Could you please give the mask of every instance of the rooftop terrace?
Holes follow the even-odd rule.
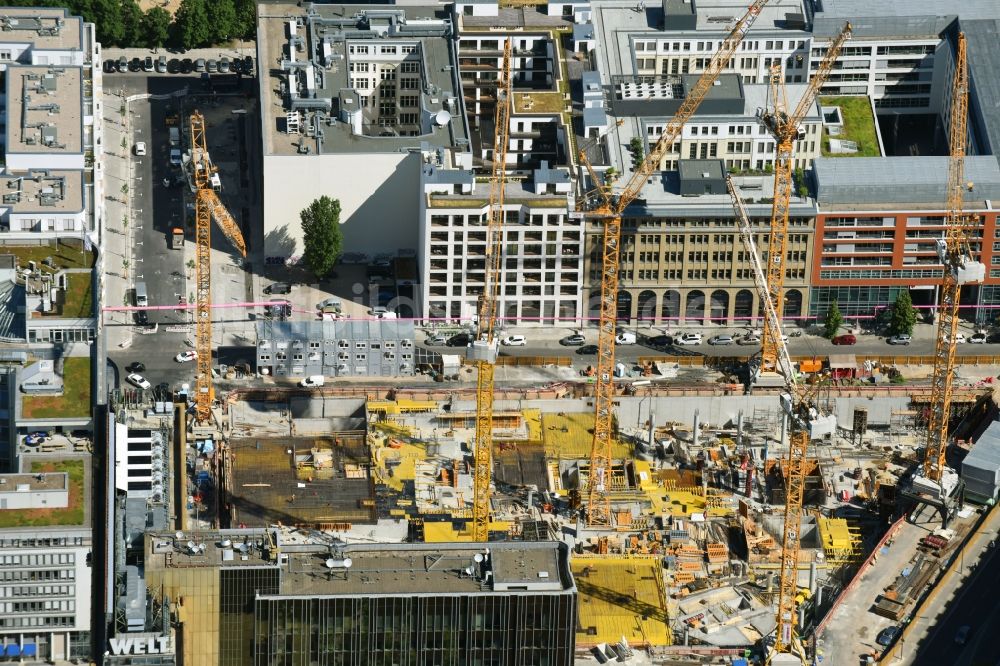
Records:
[[[32,490],[59,490],[68,486],[69,493],[68,506],[63,508],[0,510],[0,528],[42,527],[72,525],[83,525],[87,516],[84,509],[85,487],[84,460],[72,459],[55,461],[31,461],[30,466],[31,475],[3,475],[8,484],[21,483],[29,483]],[[45,474],[41,481],[34,475]]]

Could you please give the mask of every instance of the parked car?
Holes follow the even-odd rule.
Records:
[[[699,345],[702,343],[703,337],[701,333],[685,333],[675,339],[675,345]]]
[[[976,333],[969,337],[968,342],[971,344],[984,344],[987,342],[988,338],[987,334],[979,332],[981,333]]]
[[[199,58],[194,61],[194,66],[195,72],[205,72],[207,67],[205,58]]]
[[[434,335],[429,337],[425,341],[425,345],[430,346],[443,346],[448,344],[449,340],[448,338],[442,335]]]
[[[627,331],[622,331],[617,334],[615,338],[615,345],[633,345],[637,343],[637,339],[635,334]]]
[[[103,71],[106,73],[115,73],[117,70],[117,64],[115,60],[110,59],[103,62]]]
[[[968,341],[966,337],[963,333],[960,332],[956,334],[955,339],[955,343],[958,344],[964,344]]]
[[[471,343],[472,337],[467,333],[459,333],[447,339],[447,346],[452,347],[463,347],[467,346]]]
[[[140,389],[147,390],[151,388],[151,385],[149,381],[141,375],[137,373],[132,373],[127,376],[127,381]]]
[[[897,334],[887,339],[886,342],[891,345],[909,345],[911,342],[911,336],[906,334]]]
[[[175,361],[181,363],[193,361],[197,359],[197,352],[193,350],[188,350],[178,353],[175,357]]]
[[[655,348],[668,347],[673,345],[674,341],[673,337],[669,335],[659,335],[647,339],[646,345]]]
[[[166,73],[168,70],[168,65],[166,56],[161,55],[156,62],[155,68],[156,72],[161,73]]]
[[[734,341],[733,337],[729,335],[716,335],[709,339],[708,342],[709,345],[732,345]]]
[[[178,59],[169,59],[167,65],[167,73],[174,74],[182,72],[182,62]]]
[[[142,69],[146,72],[154,72],[155,64],[152,56],[146,56],[143,60]]]
[[[218,72],[218,62],[212,58],[207,61],[207,73],[214,73]]]
[[[137,156],[145,156],[147,153],[146,143],[141,141],[134,143],[134,154]]]
[[[251,75],[253,71],[253,58],[250,56],[246,56],[243,58],[242,69],[243,73],[247,75]]]
[[[339,314],[342,310],[342,300],[334,297],[325,299],[317,304],[317,310],[324,311],[328,309],[331,311]]]
[[[843,335],[837,336],[832,339],[832,344],[837,345],[855,345],[857,340],[855,335],[851,334],[845,334]]]
[[[313,375],[306,377],[299,382],[299,386],[308,388],[315,387],[322,387],[325,383],[325,377],[322,375]]]
[[[955,643],[959,645],[965,645],[971,632],[971,625],[962,625],[958,630],[955,637]]]
[[[230,73],[230,63],[231,65],[229,58],[223,57],[219,62],[219,73]]]
[[[521,335],[511,335],[506,337],[501,340],[500,344],[504,346],[525,346],[527,341],[525,336]]]
[[[292,288],[291,284],[286,282],[274,282],[263,289],[265,294],[289,294]]]
[[[759,337],[752,335],[747,335],[736,340],[738,345],[757,345],[761,344],[761,340]]]
[[[195,68],[195,64],[193,60],[189,58],[181,59],[180,67],[182,73],[191,73]]]
[[[582,345],[586,343],[586,339],[583,335],[579,334],[572,334],[561,339],[560,344],[564,346],[578,346]]]
[[[131,72],[138,72],[142,70],[143,65],[143,61],[138,57],[134,57],[129,61],[128,66],[128,70]]]
[[[142,362],[133,362],[126,366],[126,370],[131,373],[140,373],[145,371],[146,367]]]
[[[576,354],[581,355],[595,355],[598,353],[599,349],[597,345],[589,344],[591,345],[585,345],[580,347],[576,349]]]
[[[117,61],[117,68],[118,72],[123,73],[128,71],[129,62],[127,58],[122,54]]]
[[[893,625],[883,629],[877,636],[876,641],[881,646],[886,647],[892,644],[901,633],[900,627]]]

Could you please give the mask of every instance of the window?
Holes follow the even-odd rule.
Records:
[[[380,53],[384,55],[395,55],[397,52],[397,46],[388,46],[384,45],[380,47]]]
[[[419,63],[414,61],[406,61],[400,64],[400,68],[401,72],[406,73],[419,73]]]
[[[400,124],[417,124],[418,120],[418,114],[414,113],[399,113],[399,120]]]
[[[402,54],[411,54],[416,52],[416,46],[411,45],[409,46],[401,46],[400,50]]]
[[[415,90],[419,89],[419,79],[415,78],[405,78],[400,80],[399,88],[405,90]]]
[[[418,103],[418,97],[413,95],[402,95],[399,99],[399,105],[402,107],[416,107]]]
[[[349,52],[352,54],[367,55],[369,52],[369,47],[366,45],[351,45]]]

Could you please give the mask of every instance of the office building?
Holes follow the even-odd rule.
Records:
[[[303,252],[299,212],[322,194],[340,200],[344,246],[353,252],[371,255],[416,249],[420,244],[418,210],[413,204],[420,195],[420,169],[425,152],[456,151],[470,168],[469,136],[458,72],[452,15],[443,7],[322,5],[287,2],[263,5],[258,20],[258,61],[271,64],[259,78],[263,145],[264,203],[264,251],[269,262],[296,262]]]
[[[270,528],[213,532],[147,533],[144,563],[149,594],[184,600],[177,610],[178,657],[185,666],[242,666],[292,662],[353,666],[379,662],[420,665],[570,666],[573,662],[577,591],[570,571],[568,547],[555,542],[492,542],[487,549],[473,544],[346,544],[317,532],[313,537],[296,530]]]

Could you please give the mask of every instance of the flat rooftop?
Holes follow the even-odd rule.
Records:
[[[7,110],[6,149],[8,153],[54,153],[79,154],[83,152],[82,83],[82,68],[69,66],[23,66],[10,64],[4,74]]]
[[[568,567],[568,550],[556,542],[488,543],[488,556],[484,545],[447,543],[437,544],[397,544],[351,545],[340,548],[322,548],[316,552],[291,554],[289,566],[282,579],[281,596],[315,595],[442,594],[481,594],[485,592],[560,592],[573,590],[573,579]],[[348,558],[352,561],[349,569],[339,565]],[[331,559],[339,564],[332,568],[326,566]],[[477,554],[484,561],[476,562]]]
[[[402,152],[414,148],[467,146],[468,132],[463,109],[450,13],[441,7],[348,5],[308,5],[308,10],[291,3],[261,5],[258,21],[258,59],[271,65],[268,75],[260,77],[266,155]]]
[[[10,212],[17,213],[51,212],[68,213],[82,212],[85,208],[83,193],[84,174],[80,171],[48,171],[8,172],[0,175],[0,200],[3,208],[8,208]]]
[[[64,473],[41,473],[37,474],[6,474],[0,475],[0,493],[13,492],[23,492],[27,491],[34,492],[67,490],[68,484],[68,475]]]
[[[80,17],[70,16],[68,10],[54,8],[4,7],[0,10],[0,43],[31,43],[35,49],[50,50],[81,50],[83,41],[83,22]]]
[[[508,28],[512,29],[529,28],[548,28],[567,29],[574,25],[570,18],[559,16],[550,16],[540,12],[541,6],[527,6],[523,7],[500,7],[498,16],[460,16],[460,29],[462,33],[485,31],[493,32],[497,28]]]

